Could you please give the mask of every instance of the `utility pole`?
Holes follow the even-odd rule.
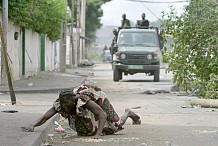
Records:
[[[79,62],[80,64],[81,60],[81,57],[80,56],[81,52],[80,47],[80,37],[81,33],[80,35],[81,31],[80,33],[81,29],[81,20],[80,22],[81,18],[81,0],[77,0],[77,21],[76,25],[77,29],[77,39],[76,37],[77,45],[77,49],[76,47],[77,51],[77,59],[76,57],[77,61],[77,64]]]
[[[6,51],[7,49],[8,44],[7,42],[7,38],[8,34],[7,36],[8,28],[8,0],[3,0],[3,12],[2,10],[3,14],[3,27],[2,25],[3,29],[3,31],[5,46]],[[7,80],[6,82],[6,70],[4,60],[3,54],[3,50],[1,50],[1,84],[6,84]]]
[[[60,72],[66,72],[66,24],[67,26],[66,22],[67,24],[66,19],[63,23],[62,21],[61,30],[61,35],[60,50]],[[66,8],[65,6],[66,10],[66,15],[67,13],[67,1],[66,4]]]
[[[3,0],[3,26],[1,22],[0,24],[0,28],[1,42],[1,49],[2,47],[1,54],[1,61],[2,65],[1,72],[1,83],[6,83],[6,77],[5,77],[7,74],[8,83],[7,81],[9,88],[11,100],[12,105],[16,104],[16,100],[15,93],[13,88],[12,81],[11,77],[10,70],[8,62],[7,49],[8,43],[7,39],[8,25],[8,0]]]
[[[74,23],[75,18],[74,15],[74,0],[70,1],[72,2],[71,9],[71,20],[72,18],[71,25],[71,39],[72,51],[71,58],[72,56],[71,61],[72,59],[72,63],[76,68],[77,66],[77,43],[74,43],[74,26],[75,28]]]
[[[85,25],[86,11],[86,0],[82,0],[81,9],[81,27],[82,33],[81,31],[81,36],[83,36],[83,38],[85,38],[85,33],[86,29],[85,31]],[[85,44],[85,40],[86,39],[81,39],[81,43],[80,47],[81,45],[82,55],[82,59],[86,59],[86,52],[87,54]]]
[[[73,32],[74,24],[73,25],[74,21],[74,0],[71,0],[71,27],[70,31],[71,29],[70,35],[71,33],[70,38],[71,36],[70,41],[70,47],[71,45],[70,49],[71,47],[70,52],[70,65],[73,65],[74,63],[74,36]]]
[[[64,21],[63,23],[62,21],[61,32],[61,39],[60,54],[60,72],[66,72],[66,21]]]

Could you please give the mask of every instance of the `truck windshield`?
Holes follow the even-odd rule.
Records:
[[[120,36],[118,38],[118,45],[121,46],[143,46],[152,47],[156,47],[160,44],[158,42],[157,33],[155,32],[121,32]]]

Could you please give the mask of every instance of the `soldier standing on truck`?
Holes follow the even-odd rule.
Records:
[[[146,17],[145,13],[141,13],[143,14],[141,15],[142,19],[141,20],[137,20],[137,25],[135,26],[142,26],[149,27],[149,21],[146,19],[144,18]]]
[[[126,18],[126,14],[123,14],[122,17],[121,23],[121,27],[130,27],[130,21]]]
[[[110,47],[110,51],[112,55],[115,53],[113,49],[113,48],[117,43],[116,44],[117,40],[118,31],[115,29],[113,29],[114,38],[113,39]]]

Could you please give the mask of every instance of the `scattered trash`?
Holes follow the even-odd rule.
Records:
[[[207,110],[207,112],[214,112],[216,110],[211,109],[213,110]]]
[[[178,96],[188,96],[188,93],[186,92],[179,92],[175,94]]]
[[[144,94],[151,94],[152,95],[164,93],[171,93],[169,91],[165,90],[148,90],[144,92],[141,93]]]
[[[140,106],[136,106],[138,107],[132,107],[132,109],[138,109],[142,107]]]
[[[56,121],[53,123],[58,126],[61,125]]]
[[[166,141],[165,144],[165,146],[172,146],[170,142],[168,141]]]
[[[201,108],[201,105],[194,105],[193,108]]]
[[[65,129],[60,126],[54,129],[56,132],[65,132]]]
[[[65,132],[65,129],[56,121],[54,122],[56,126],[57,126],[59,127],[53,129],[57,132]]]
[[[48,134],[49,138],[50,137],[54,136],[54,134]]]
[[[19,111],[13,110],[5,110],[1,112],[10,113],[15,113]]]
[[[43,144],[40,146],[53,146],[50,144]]]
[[[182,108],[186,108],[186,106],[181,106]]]
[[[3,103],[0,103],[0,105],[5,106],[7,105]]]
[[[50,139],[53,140],[53,138],[51,138],[55,135],[53,134],[47,134]]]
[[[94,64],[94,62],[86,60],[82,60],[81,63],[78,64],[78,67],[82,67],[93,66]]]
[[[29,87],[33,86],[33,83],[29,83],[28,86]]]
[[[94,76],[94,72],[90,71],[89,74],[90,76]]]
[[[147,144],[146,143],[142,143],[141,146],[147,146]]]

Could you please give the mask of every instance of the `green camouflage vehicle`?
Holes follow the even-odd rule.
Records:
[[[123,28],[119,28],[118,36],[117,39],[117,43],[115,47],[113,47],[113,52],[115,52],[113,55],[113,61],[112,65],[113,71],[113,80],[116,82],[123,79],[122,78],[123,74],[126,75],[133,75],[137,73],[145,73],[145,74],[150,76],[154,75],[154,80],[155,82],[159,82],[160,67],[161,55],[161,49],[163,45],[159,34],[158,28],[152,27],[131,27],[125,28],[127,27]]]

